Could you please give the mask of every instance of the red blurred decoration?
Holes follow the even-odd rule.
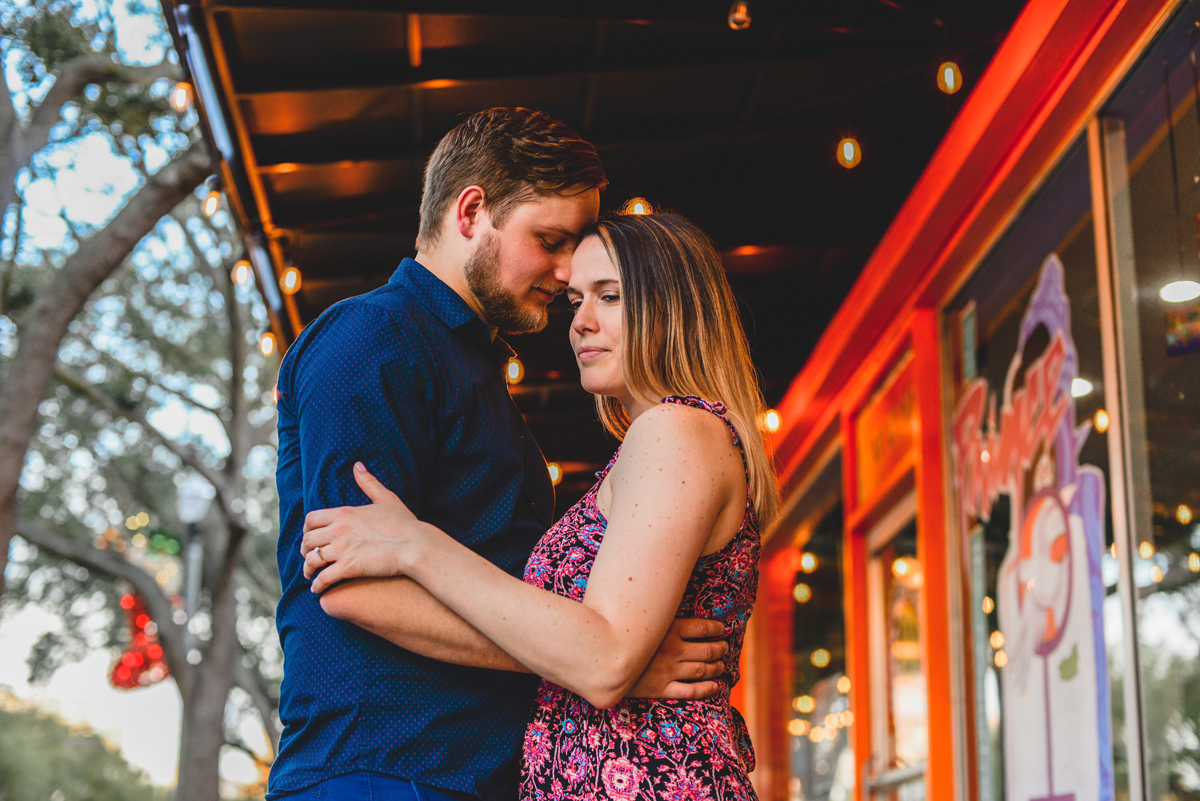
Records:
[[[120,605],[125,611],[132,635],[126,651],[115,664],[109,678],[113,686],[122,689],[131,689],[150,685],[166,678],[170,674],[163,658],[163,648],[158,644],[156,635],[149,634],[144,630],[152,621],[140,596],[126,595],[120,599]]]

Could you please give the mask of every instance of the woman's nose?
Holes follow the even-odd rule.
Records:
[[[576,309],[571,324],[571,329],[577,333],[591,332],[595,330],[594,316],[592,312],[591,305],[587,300],[583,300]]]

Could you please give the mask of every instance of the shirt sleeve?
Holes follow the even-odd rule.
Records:
[[[436,365],[422,335],[409,319],[369,303],[352,302],[337,310],[306,343],[291,369],[292,403],[298,428],[305,513],[318,509],[368,503],[353,477],[353,463],[361,460],[386,487],[395,493],[420,517],[426,486],[436,455],[437,429]]]

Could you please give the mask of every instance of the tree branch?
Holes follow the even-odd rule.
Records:
[[[58,350],[69,325],[101,282],[114,272],[141,239],[212,171],[207,145],[199,141],[163,167],[138,190],[106,226],[81,244],[68,258],[51,283],[41,290],[25,316],[17,351],[0,380],[0,578],[7,560],[8,544],[16,525],[16,494],[27,448],[36,426],[38,408],[49,386],[57,361]],[[0,184],[0,193],[12,184]]]
[[[225,477],[205,464],[194,450],[176,442],[152,425],[144,415],[134,410],[125,408],[114,399],[63,365],[59,365],[55,370],[55,377],[66,386],[90,399],[93,403],[116,417],[124,418],[138,424],[150,433],[165,447],[185,464],[208,480],[219,493],[226,487]]]
[[[23,198],[18,197],[12,207],[15,215],[14,226],[14,232],[12,237],[10,254],[0,269],[0,315],[6,315],[9,310],[8,301],[17,258],[20,246],[23,226]],[[0,84],[4,83],[0,79]]]
[[[153,578],[143,570],[113,553],[79,543],[57,534],[37,523],[21,520],[17,525],[16,534],[39,549],[111,578],[128,582],[145,602],[150,616],[158,627],[158,634],[170,672],[175,678],[184,697],[188,697],[192,680],[192,668],[186,661],[184,628],[174,622],[171,603]]]
[[[246,666],[242,659],[238,659],[235,674],[235,681],[238,686],[249,695],[262,719],[266,731],[272,747],[272,756],[278,753],[280,734],[275,725],[274,720],[277,710],[277,704],[272,700],[258,671]]]

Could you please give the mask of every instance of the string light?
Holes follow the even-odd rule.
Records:
[[[547,465],[548,472],[551,479],[552,485],[556,486],[562,481],[562,471],[560,465],[554,462],[549,462]]]
[[[292,266],[287,268],[283,273],[280,279],[280,286],[282,291],[288,295],[294,295],[300,290],[302,280],[300,272],[297,267]]]
[[[235,285],[244,285],[248,283],[250,279],[252,270],[250,262],[246,259],[242,259],[237,262],[232,269],[231,274],[231,279]]]
[[[804,736],[808,731],[808,724],[806,721],[799,719],[792,719],[787,726],[788,732],[792,735],[797,737]]]
[[[800,566],[803,572],[808,573],[814,572],[818,565],[818,561],[814,554],[810,552],[804,552],[800,558]]]
[[[513,357],[508,361],[505,373],[507,382],[512,386],[521,382],[525,375],[525,369],[522,362],[516,357]]]
[[[843,139],[838,143],[837,152],[837,158],[839,163],[844,167],[848,169],[853,168],[859,164],[861,160],[861,149],[856,139],[849,137]]]
[[[1193,519],[1193,513],[1191,508],[1185,504],[1181,504],[1176,508],[1175,516],[1179,523],[1183,525],[1189,524]]]
[[[991,614],[995,607],[993,599],[987,596],[986,595],[982,602],[982,611],[986,614]]]
[[[266,332],[262,337],[260,341],[260,350],[264,356],[269,356],[274,353],[276,346],[276,341],[275,336],[270,332]]]
[[[751,25],[751,17],[749,11],[749,3],[741,0],[735,0],[731,6],[727,19],[729,27],[733,30],[745,30]]]
[[[1098,433],[1102,434],[1106,432],[1109,426],[1110,422],[1109,416],[1104,409],[1098,409],[1095,413],[1093,419],[1094,428]]]
[[[1079,398],[1084,397],[1092,393],[1095,388],[1093,382],[1083,378],[1074,378],[1071,383],[1070,390],[1072,398]]]
[[[215,214],[219,207],[220,199],[219,185],[217,177],[212,175],[206,182],[208,193],[203,204],[203,212],[206,217],[211,217]]]
[[[1189,554],[1187,561],[1188,569],[1192,572],[1200,572],[1200,554],[1193,552]]]
[[[891,567],[892,572],[895,576],[900,577],[907,575],[909,572],[911,567],[908,560],[902,557],[894,560]]]
[[[794,709],[798,712],[805,714],[811,713],[815,708],[815,698],[805,695],[794,699],[793,704]]]
[[[996,667],[1001,668],[1006,666],[1008,659],[1006,652],[1002,650],[997,650],[994,655],[993,660]]]
[[[772,409],[766,411],[763,418],[764,428],[769,432],[774,433],[780,428],[781,420],[778,412]]]
[[[654,213],[653,206],[644,198],[640,197],[636,197],[626,202],[621,211],[622,215],[633,215],[637,216],[650,215]]]
[[[831,657],[830,652],[825,649],[818,649],[811,654],[810,660],[815,667],[820,668],[824,668],[830,663]]]
[[[992,647],[997,650],[1002,649],[1006,641],[1003,633],[997,630],[998,631],[993,631],[989,638],[989,641]]]
[[[798,603],[805,603],[809,601],[812,595],[811,588],[806,583],[799,583],[794,587],[793,596]]]
[[[1154,565],[1151,570],[1151,577],[1154,582],[1157,583],[1162,581],[1164,577],[1163,571],[1161,569],[1158,565]]]
[[[940,90],[948,94],[953,94],[961,88],[962,83],[961,74],[958,65],[953,62],[945,62],[938,67],[938,86]]]
[[[812,742],[817,743],[823,742],[826,738],[826,730],[822,727],[814,727],[809,734],[809,737]]]
[[[838,691],[844,694],[848,693],[851,687],[851,681],[847,676],[843,676],[838,679],[836,686]]]
[[[1144,541],[1139,544],[1138,548],[1139,554],[1142,559],[1150,559],[1154,553],[1154,547],[1149,541]]]
[[[170,105],[179,113],[185,112],[192,106],[193,89],[192,85],[186,81],[178,81],[171,90],[170,95]]]
[[[1160,296],[1164,301],[1174,303],[1190,301],[1200,296],[1200,283],[1192,280],[1181,280],[1166,284],[1160,291]]]

